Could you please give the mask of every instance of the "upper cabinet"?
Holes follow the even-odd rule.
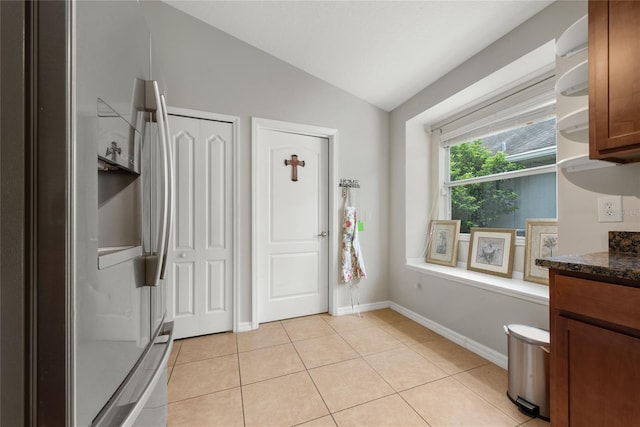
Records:
[[[622,163],[636,162],[640,161],[640,1],[610,1],[588,0],[588,60],[589,82],[589,143],[590,158]]]

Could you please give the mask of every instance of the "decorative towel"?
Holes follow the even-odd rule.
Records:
[[[341,279],[343,283],[349,283],[355,278],[366,278],[366,273],[363,259],[358,239],[357,220],[356,207],[345,207],[343,225]]]

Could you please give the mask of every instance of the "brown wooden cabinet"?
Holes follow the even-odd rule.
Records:
[[[603,282],[608,279],[592,277],[550,269],[550,315],[551,343],[550,388],[551,422],[553,426],[625,426],[638,425],[640,418],[640,336],[640,288],[633,287],[632,282],[625,285]]]
[[[640,1],[613,1],[589,0],[588,10],[589,102],[589,136],[590,158],[624,163],[640,161]]]

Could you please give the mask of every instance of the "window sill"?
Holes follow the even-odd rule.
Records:
[[[462,284],[513,297],[547,306],[549,305],[549,287],[515,278],[509,279],[471,271],[461,268],[457,268],[428,263],[421,259],[407,259],[405,266],[407,269],[428,275],[442,278],[457,282]]]

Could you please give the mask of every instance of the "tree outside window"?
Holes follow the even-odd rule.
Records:
[[[487,227],[501,217],[517,210],[518,206],[518,193],[512,190],[505,179],[457,186],[451,188],[451,200],[452,218],[461,220],[461,232],[469,234],[471,227]],[[481,139],[477,139],[471,142],[450,147],[450,182],[483,176],[524,169],[524,165],[520,163],[507,161],[507,156],[503,151],[499,151],[494,154],[484,145]]]

